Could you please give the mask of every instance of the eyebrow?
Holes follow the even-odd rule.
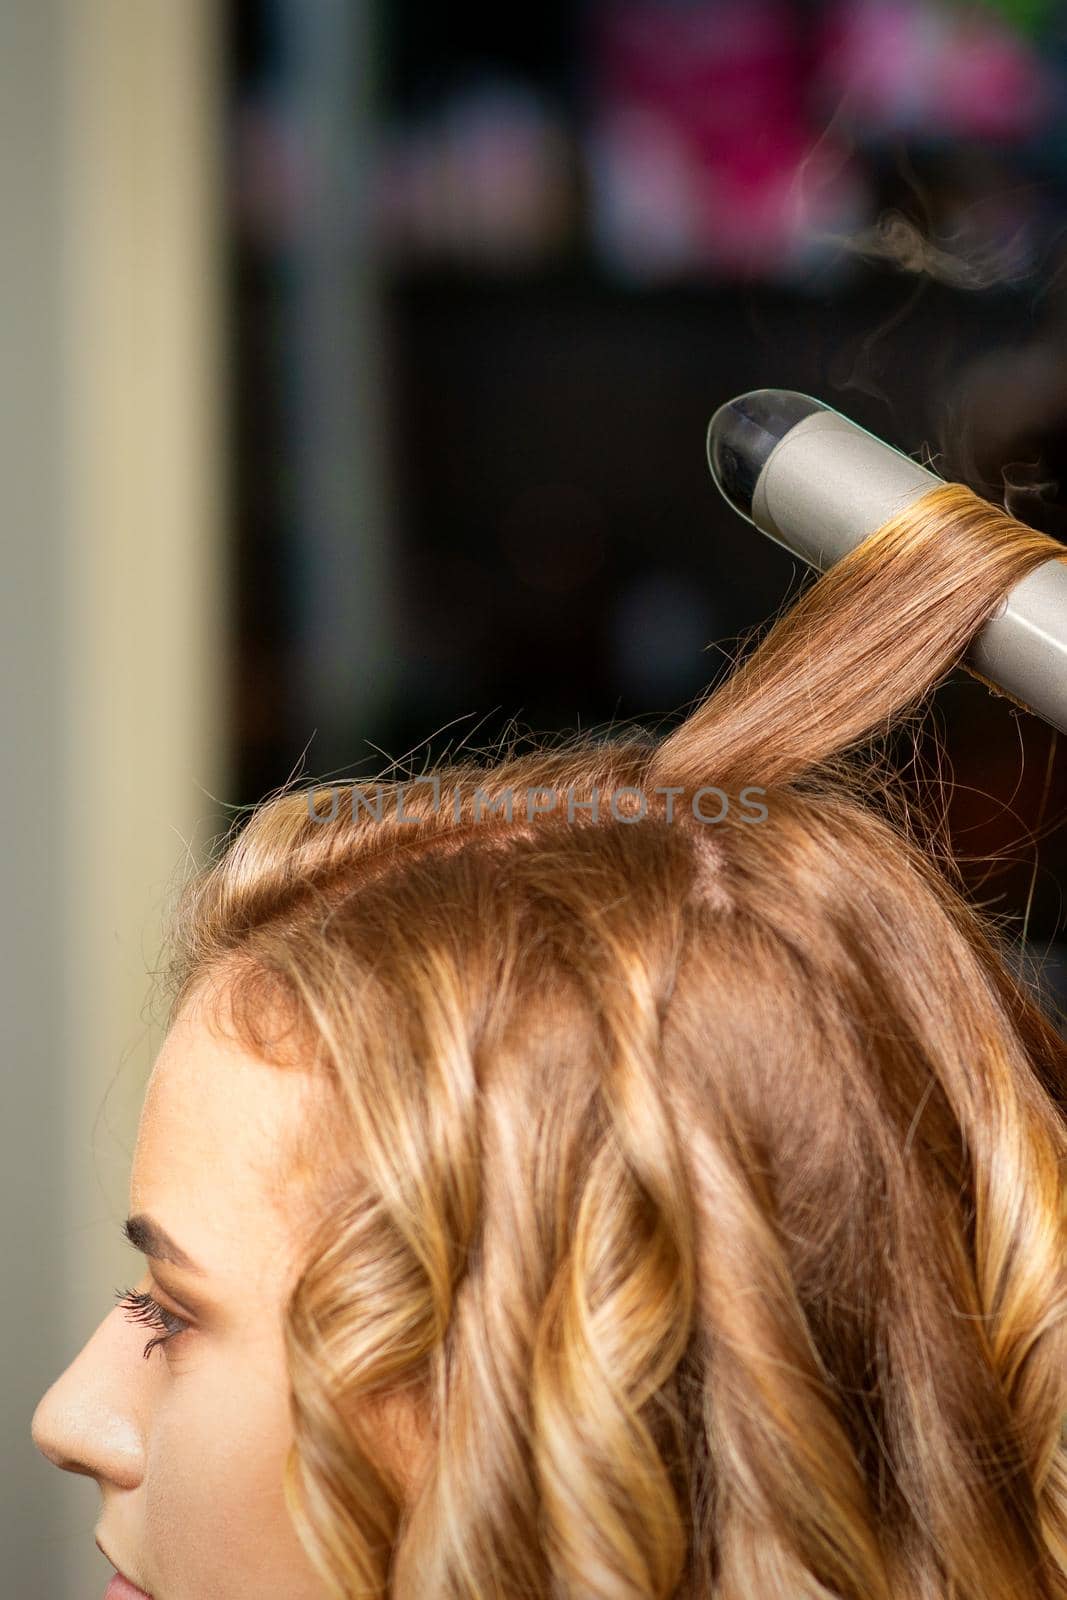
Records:
[[[147,1215],[139,1214],[128,1217],[121,1230],[128,1242],[141,1253],[156,1260],[168,1262],[176,1266],[201,1275],[204,1273],[159,1224]]]

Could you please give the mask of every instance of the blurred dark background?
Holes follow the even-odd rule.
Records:
[[[411,751],[417,763],[461,742],[479,748],[516,723],[535,732],[638,720],[662,728],[724,670],[737,643],[794,597],[808,572],[731,512],[714,489],[703,454],[707,419],[724,399],[762,385],[804,390],[1059,539],[1067,528],[1067,313],[1064,296],[1067,183],[1067,12],[1041,0],[954,4],[946,0],[621,0],[468,10],[412,0],[308,6],[294,0],[232,0],[226,41],[236,659],[236,801],[251,802],[293,773],[367,775]],[[1063,830],[1043,842],[1036,870],[1032,837],[1063,818],[1065,760],[1051,730],[961,673],[939,691],[924,755],[944,744],[953,838],[978,898],[1026,932],[1063,985]]]

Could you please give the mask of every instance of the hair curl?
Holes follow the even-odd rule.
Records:
[[[1067,1045],[1012,967],[1003,931],[968,902],[942,824],[907,796],[882,740],[918,711],[1016,581],[1064,548],[952,485],[887,524],[815,583],[669,737],[583,738],[438,769],[441,790],[392,778],[379,815],[315,784],[269,797],[184,889],[170,929],[171,1016],[208,977],[221,977],[240,1039],[267,1059],[284,1058],[266,1023],[279,1001],[296,1031],[295,1059],[332,1077],[331,1117],[306,1140],[322,1182],[323,1216],[286,1314],[295,1437],[287,1487],[302,1540],[333,1595],[427,1600],[1063,1600],[1067,1593],[1067,1338],[1063,1176]],[[404,1479],[381,1449],[383,1418],[407,1407],[424,1442],[417,1473]],[[734,807],[713,827],[689,803],[704,785],[763,790],[764,820]],[[647,798],[643,817],[581,804],[626,787]],[[507,817],[506,796],[551,793],[556,807]]]

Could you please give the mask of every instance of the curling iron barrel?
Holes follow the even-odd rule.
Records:
[[[722,404],[711,419],[707,439],[708,460],[714,479],[727,500],[762,532],[820,571],[826,571],[872,532],[945,481],[815,398],[791,391],[762,388]],[[1067,732],[1067,563],[1052,559],[1019,582],[972,642],[964,662],[1062,732]]]

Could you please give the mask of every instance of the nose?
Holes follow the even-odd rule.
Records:
[[[143,1431],[138,1413],[138,1383],[143,1382],[130,1359],[129,1341],[123,1338],[118,1310],[107,1316],[81,1351],[41,1399],[32,1418],[31,1431],[35,1446],[61,1469],[90,1476],[121,1488],[136,1488],[143,1476],[145,1456]]]

